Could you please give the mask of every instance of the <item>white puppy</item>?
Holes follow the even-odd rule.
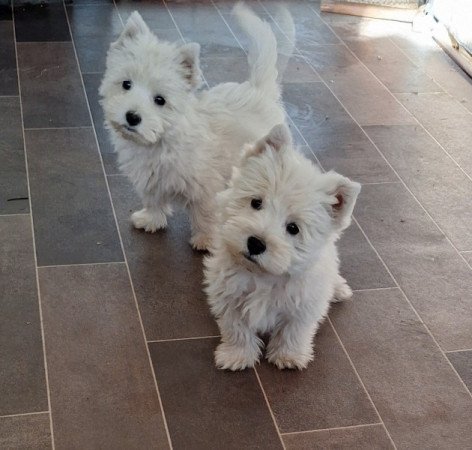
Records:
[[[341,233],[351,223],[351,215],[361,186],[334,172],[323,173],[305,157],[293,149],[288,129],[283,124],[273,128],[269,134],[252,146],[248,146],[239,168],[234,169],[229,188],[218,194],[219,220],[211,250],[211,256],[205,257],[205,283],[212,312],[216,316],[223,340],[215,352],[216,366],[222,369],[240,370],[254,365],[259,360],[263,343],[258,334],[271,333],[266,358],[280,368],[305,368],[313,356],[312,341],[320,322],[327,313],[330,302],[348,299],[353,294],[346,282],[339,274],[339,261],[335,244]]]
[[[241,84],[233,83],[221,84],[209,90],[197,92],[196,88],[202,83],[199,65],[199,44],[192,43],[179,46],[158,40],[136,11],[132,14],[118,40],[111,45],[107,58],[107,67],[100,91],[107,125],[110,129],[122,172],[127,174],[141,198],[144,208],[131,215],[134,226],[152,232],[167,226],[167,217],[172,211],[172,204],[177,202],[189,208],[192,227],[191,244],[197,249],[207,249],[214,224],[215,194],[223,189],[231,174],[231,167],[238,158],[243,144],[261,138],[276,124],[284,121],[284,110],[280,100],[280,90],[277,81],[277,41],[269,25],[244,6],[239,4],[233,9],[240,25],[248,36],[251,44],[248,55],[249,69],[249,80]],[[286,33],[293,36],[293,22],[289,14],[285,14]]]

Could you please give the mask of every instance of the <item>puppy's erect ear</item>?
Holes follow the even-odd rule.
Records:
[[[179,47],[179,62],[182,66],[185,80],[189,83],[189,85],[192,89],[197,88],[201,85],[202,81],[202,73],[200,67],[200,62],[199,58],[200,52],[200,45],[197,43],[189,43],[183,45]]]
[[[134,40],[139,36],[145,34],[151,33],[148,27],[138,12],[134,11],[130,16],[127,21],[125,25],[124,29],[117,40],[112,44],[114,47],[118,47],[128,40]]]
[[[324,190],[329,197],[328,207],[331,216],[333,220],[333,224],[336,231],[341,231],[345,229],[350,225],[352,213],[359,193],[361,189],[361,185],[335,172],[329,172],[321,176],[324,177]]]
[[[292,145],[292,139],[289,128],[284,124],[278,124],[272,128],[268,134],[253,145],[249,145],[245,146],[244,151],[244,157],[247,158],[251,156],[255,156],[261,154],[269,147],[276,151],[280,151],[283,147]]]

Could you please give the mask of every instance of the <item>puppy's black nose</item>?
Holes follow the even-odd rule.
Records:
[[[138,125],[141,121],[141,117],[136,113],[132,111],[128,111],[126,114],[126,119],[128,123],[130,126],[134,126]]]
[[[252,236],[250,236],[247,241],[247,247],[250,255],[252,256],[262,254],[266,249],[266,245],[263,241],[256,237]]]

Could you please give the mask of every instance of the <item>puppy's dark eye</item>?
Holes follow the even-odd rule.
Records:
[[[161,96],[156,96],[154,99],[154,101],[157,105],[162,106],[166,103],[166,100]]]
[[[299,229],[296,223],[288,223],[286,227],[287,232],[292,235],[296,235],[299,233]]]
[[[260,210],[262,207],[262,199],[258,198],[255,198],[251,200],[251,207],[256,210]]]
[[[130,90],[132,86],[132,82],[130,80],[126,80],[122,82],[122,86],[124,90]]]

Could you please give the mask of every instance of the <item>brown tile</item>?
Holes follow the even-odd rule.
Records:
[[[54,438],[57,448],[135,448],[139,441],[139,448],[169,448],[152,372],[125,265],[120,264],[40,268],[39,273],[47,354]]]
[[[47,3],[43,2],[28,2],[24,1],[20,6],[15,6],[14,11],[14,18],[16,33],[16,41],[21,42],[71,41],[70,34],[63,4],[56,2]],[[13,2],[18,5],[18,1]]]
[[[469,231],[472,220],[472,205],[470,201],[472,197],[472,182],[444,152],[442,148],[419,126],[394,126],[388,127],[378,126],[365,128],[368,134],[395,169],[413,193],[458,249],[463,250],[472,249],[472,235]]]
[[[49,413],[28,415],[23,416],[5,417],[0,418],[0,448],[6,449],[25,450],[35,449],[36,450],[44,450],[52,448],[50,430]]]
[[[385,431],[382,425],[372,425],[354,428],[315,431],[307,433],[299,433],[282,436],[287,450],[385,450],[394,448]]]
[[[397,97],[428,131],[472,178],[472,155],[469,144],[472,138],[472,115],[465,110],[461,104],[447,94],[397,94]]]
[[[451,353],[447,353],[447,356],[461,378],[464,382],[470,391],[472,392],[472,351],[470,350],[468,351],[460,351]]]
[[[398,448],[412,449],[437,448],[468,448],[472,439],[472,400],[440,351],[399,290],[389,290],[356,292],[353,301],[334,308],[330,315],[334,325],[390,434]]]
[[[178,27],[187,41],[194,41],[200,43],[202,56],[244,56],[244,53],[235,38],[215,7],[205,2],[204,4],[197,4],[167,3],[170,11]]]
[[[329,323],[324,323],[314,339],[315,358],[305,371],[280,370],[265,362],[257,368],[262,383],[281,433],[338,427],[379,422],[379,418],[366,395]]]
[[[103,74],[83,74],[83,79],[88,100],[100,150],[106,174],[115,174],[119,172],[116,155],[108,132],[105,128],[105,122],[104,113],[99,101],[99,96],[98,92]]]
[[[467,109],[472,113],[472,86],[469,76],[428,36],[420,36],[422,34],[411,32],[403,33],[398,36],[391,36],[392,39],[411,59],[442,87],[445,91],[449,93]]]
[[[429,218],[401,184],[383,184],[381,185],[365,185],[357,201],[355,213],[356,218],[378,252],[443,349],[448,350],[472,347],[472,304],[469,300],[472,296],[472,286],[470,282],[470,269],[450,245]]]
[[[215,448],[235,449],[248,448],[254,449],[261,448],[277,449],[282,447],[273,422],[253,370],[248,370],[236,373],[217,370],[214,365],[213,352],[219,339],[190,340],[154,343],[149,344],[152,358],[173,445],[175,449],[191,448],[195,450]]]
[[[356,223],[352,223],[348,229],[344,232],[338,244],[341,266],[341,274],[345,278],[352,289],[370,289],[392,287],[396,285],[391,277],[369,244]]]
[[[298,83],[296,84],[285,84],[283,92],[284,103],[288,113],[326,170],[333,169],[360,182],[396,181],[396,176],[361,129],[350,117],[342,106],[323,83]]]
[[[443,91],[425,72],[414,64],[386,35],[384,22],[374,20],[361,24],[353,24],[345,23],[333,25],[333,29],[354,53],[391,92],[438,92]]]
[[[28,161],[38,265],[50,265],[123,261],[123,256],[109,197],[93,133],[89,127],[77,129],[30,130],[25,133]]]
[[[24,124],[25,128],[66,127],[90,126],[90,120],[85,98],[72,44],[68,43],[21,43],[17,44],[22,95],[23,113]]]
[[[108,177],[123,242],[143,320],[148,340],[154,340],[215,335],[219,334],[216,323],[210,314],[202,287],[202,254],[192,250],[188,242],[190,238],[190,227],[186,213],[179,212],[169,220],[168,229],[152,234],[133,229],[129,219],[130,214],[142,206],[125,176]]]
[[[0,128],[2,135],[0,146],[0,214],[17,214],[29,212],[28,192],[24,151],[19,97],[0,97]]]
[[[18,216],[0,216],[0,358],[1,362],[0,377],[0,415],[7,415],[43,411],[48,409],[41,330],[36,281],[30,215],[20,215]]]
[[[0,41],[2,44],[0,47],[0,95],[18,95],[18,89],[16,65],[16,60],[13,23],[11,20],[0,20]]]

